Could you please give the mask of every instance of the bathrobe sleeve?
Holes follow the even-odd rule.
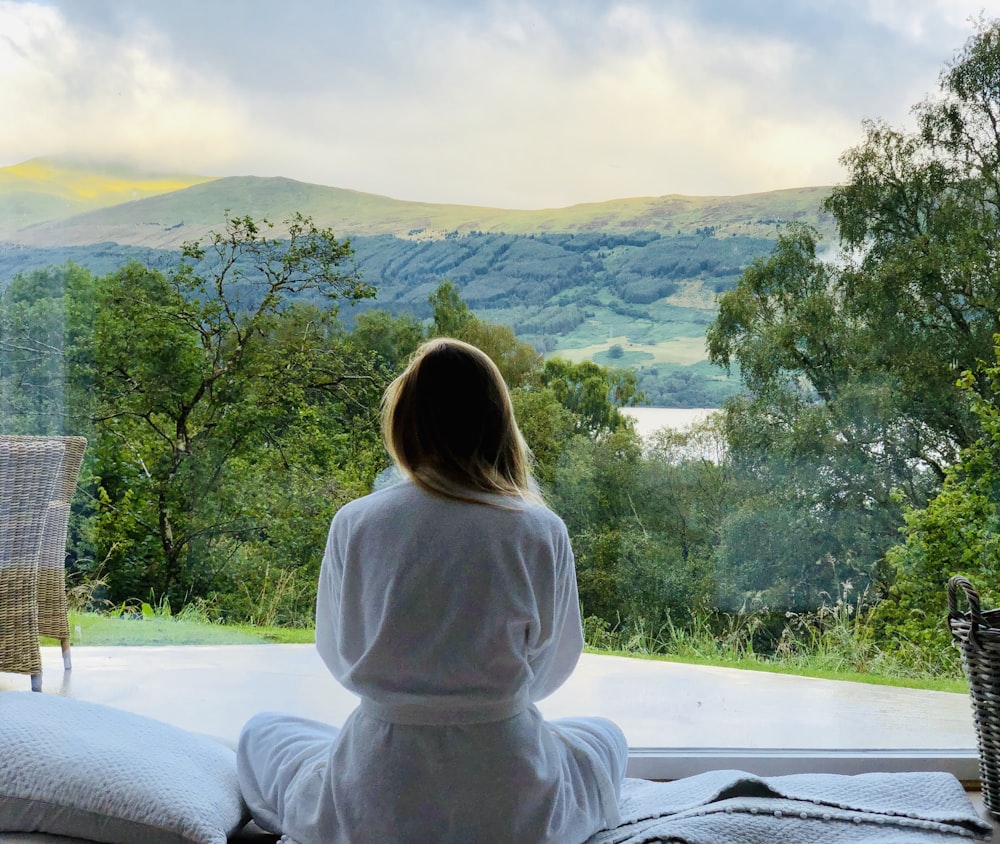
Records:
[[[342,594],[343,560],[338,541],[338,520],[335,516],[330,528],[321,568],[317,591],[315,638],[317,651],[334,677],[340,681],[351,666],[342,657],[339,641],[341,637],[343,615],[340,610]],[[344,631],[349,635],[351,631]]]
[[[541,618],[542,633],[536,646],[529,650],[528,658],[533,675],[528,695],[532,701],[539,701],[551,694],[567,680],[575,668],[584,645],[574,559],[565,525],[557,518],[558,526],[552,541],[553,558],[551,562],[553,577],[536,584],[536,597]]]

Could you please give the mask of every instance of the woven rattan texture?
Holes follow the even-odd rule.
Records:
[[[40,676],[41,664],[38,637],[37,581],[39,552],[48,509],[56,489],[65,449],[61,441],[5,437],[0,437],[0,670]]]
[[[76,491],[81,466],[87,443],[84,437],[61,437],[65,449],[54,494],[47,510],[38,560],[38,634],[58,638],[67,648],[70,635],[68,621],[65,572],[68,527],[71,503]]]
[[[980,760],[981,791],[986,805],[994,817],[1000,817],[1000,610],[981,611],[978,594],[967,579],[956,575],[948,583],[949,607],[948,624],[954,639],[960,647],[964,669],[968,680]],[[968,612],[959,612],[958,595],[963,595],[970,608]]]

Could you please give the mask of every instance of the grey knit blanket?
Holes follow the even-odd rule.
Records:
[[[596,834],[586,844],[652,844],[659,841],[681,844],[796,844],[878,842],[882,844],[944,844],[989,838],[992,827],[978,814],[957,778],[944,772],[897,773],[874,773],[855,775],[809,774],[763,777],[740,771],[722,770],[664,783],[626,778],[620,803],[623,825]]]

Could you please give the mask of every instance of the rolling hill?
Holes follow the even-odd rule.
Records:
[[[242,177],[152,176],[113,166],[96,167],[37,160],[0,170],[0,288],[17,272],[72,260],[103,274],[134,258],[163,269],[175,264],[179,246],[221,228],[226,212],[273,220],[280,235],[280,222],[298,211],[351,240],[359,269],[378,290],[377,300],[360,305],[429,316],[428,295],[445,277],[454,281],[478,316],[509,325],[544,352],[620,366],[635,366],[651,402],[667,406],[713,406],[736,387],[705,361],[704,330],[714,317],[717,295],[733,285],[748,262],[769,253],[781,224],[793,220],[811,223],[830,238],[833,222],[820,208],[829,188],[811,187],[729,197],[662,196],[630,198],[540,210],[517,210],[416,202],[279,178]]]
[[[732,197],[691,197],[675,195],[624,199],[539,210],[509,210],[485,207],[412,202],[345,189],[315,185],[278,177],[226,177],[80,213],[39,221],[3,235],[0,239],[37,247],[77,245],[107,241],[130,245],[169,248],[200,238],[221,224],[225,211],[282,221],[298,210],[342,235],[386,235],[423,241],[474,233],[530,234],[564,232],[620,232],[654,231],[663,234],[689,234],[708,228],[723,236],[773,237],[777,226],[787,220],[804,220],[829,230],[831,221],[818,210],[827,188],[801,188]],[[8,201],[0,182],[0,207]]]
[[[210,177],[183,175],[149,174],[129,168],[109,164],[92,166],[52,159],[34,159],[16,165],[0,168],[0,241],[12,239],[18,230],[37,224],[66,218],[86,211],[171,192],[211,180]]]

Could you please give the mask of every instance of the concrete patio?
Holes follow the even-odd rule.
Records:
[[[970,705],[966,695],[591,654],[584,654],[571,680],[538,706],[547,718],[600,714],[617,722],[627,735],[631,749],[629,775],[666,780],[712,768],[733,767],[765,774],[820,770],[847,773],[863,770],[950,770],[966,782],[977,779],[976,743]],[[43,648],[44,692],[111,705],[235,742],[243,723],[258,710],[279,710],[340,724],[357,703],[327,672],[312,645],[228,645],[210,646],[74,647],[72,672],[64,672],[58,647]],[[0,673],[0,691],[29,688],[27,676]]]

